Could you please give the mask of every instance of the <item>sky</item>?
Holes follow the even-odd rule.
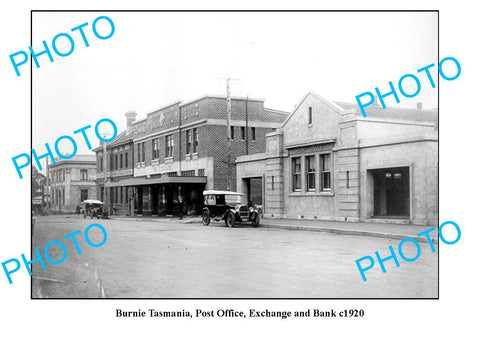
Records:
[[[226,91],[225,77],[239,79],[231,83],[231,96],[247,96],[265,99],[265,106],[290,112],[306,92],[312,91],[329,100],[355,102],[355,96],[378,87],[388,93],[388,82],[398,83],[401,76],[407,73],[417,74],[417,69],[438,61],[437,13],[428,12],[305,12],[295,13],[269,12],[265,13],[125,12],[34,12],[32,49],[41,52],[43,39],[51,46],[53,37],[58,33],[69,32],[76,44],[71,55],[63,58],[53,54],[54,62],[49,62],[47,55],[39,56],[40,69],[33,67],[33,147],[42,150],[47,141],[51,146],[60,135],[73,135],[73,131],[104,118],[113,119],[120,131],[125,128],[126,120],[124,114],[129,110],[136,110],[138,120],[155,109],[178,100],[190,100],[206,94],[224,95]],[[437,107],[437,89],[430,88],[425,77],[419,96],[412,98],[400,97],[401,103],[397,105],[392,97],[384,99],[389,106],[415,107],[420,100],[426,109]],[[92,22],[101,15],[106,15],[114,21],[115,31],[111,38],[104,40],[96,38],[92,31]],[[78,31],[70,32],[72,28],[88,22],[84,29],[89,45],[87,49]],[[106,21],[100,20],[97,27],[100,34],[107,35],[110,29]],[[76,137],[79,153],[90,153],[82,139]],[[63,38],[57,40],[59,51],[68,51],[70,47]],[[59,144],[63,152],[72,152],[69,142]],[[92,128],[89,133],[93,146],[99,145]]]

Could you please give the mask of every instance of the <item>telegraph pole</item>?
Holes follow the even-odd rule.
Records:
[[[227,115],[226,121],[227,121],[227,159],[227,191],[230,191],[232,186],[231,183],[231,150],[232,142],[230,130],[231,130],[231,100],[230,81],[238,81],[242,79],[237,79],[226,77],[228,78],[216,78],[219,79],[226,80],[226,89]]]
[[[231,146],[232,142],[231,135],[231,126],[230,122],[231,118],[231,105],[230,84],[230,80],[228,77],[226,80],[226,84],[227,98],[226,96],[227,104],[227,191],[231,191]]]
[[[246,124],[245,133],[246,152],[246,155],[250,154],[249,153],[249,145],[248,136],[249,138],[248,129],[248,96],[247,94],[245,105]]]
[[[103,146],[103,162],[104,178],[103,182],[104,194],[103,201],[106,205],[107,209],[107,211],[110,215],[108,200],[108,191],[106,186],[107,180],[107,142],[103,141],[102,140]],[[103,135],[103,139],[107,139],[107,137],[111,135],[105,132],[101,135]]]

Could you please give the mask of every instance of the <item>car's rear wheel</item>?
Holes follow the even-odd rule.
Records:
[[[234,214],[230,211],[228,212],[227,213],[225,219],[225,223],[227,227],[234,227],[235,222],[235,218]]]
[[[256,228],[259,226],[259,216],[257,212],[253,217],[251,222],[253,227]]]
[[[204,212],[203,210],[202,217],[202,222],[204,226],[208,226],[210,222],[210,216],[209,211],[205,210]]]

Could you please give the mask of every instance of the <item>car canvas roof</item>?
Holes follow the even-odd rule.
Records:
[[[104,204],[104,203],[98,200],[88,199],[86,200],[85,200],[81,203],[92,204]]]

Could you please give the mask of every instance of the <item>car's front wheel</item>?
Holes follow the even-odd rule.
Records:
[[[225,219],[225,223],[227,227],[234,227],[235,222],[235,218],[234,214],[230,211],[226,213]]]
[[[210,216],[209,211],[205,210],[204,212],[203,210],[202,217],[202,222],[204,226],[208,226],[210,222]]]

